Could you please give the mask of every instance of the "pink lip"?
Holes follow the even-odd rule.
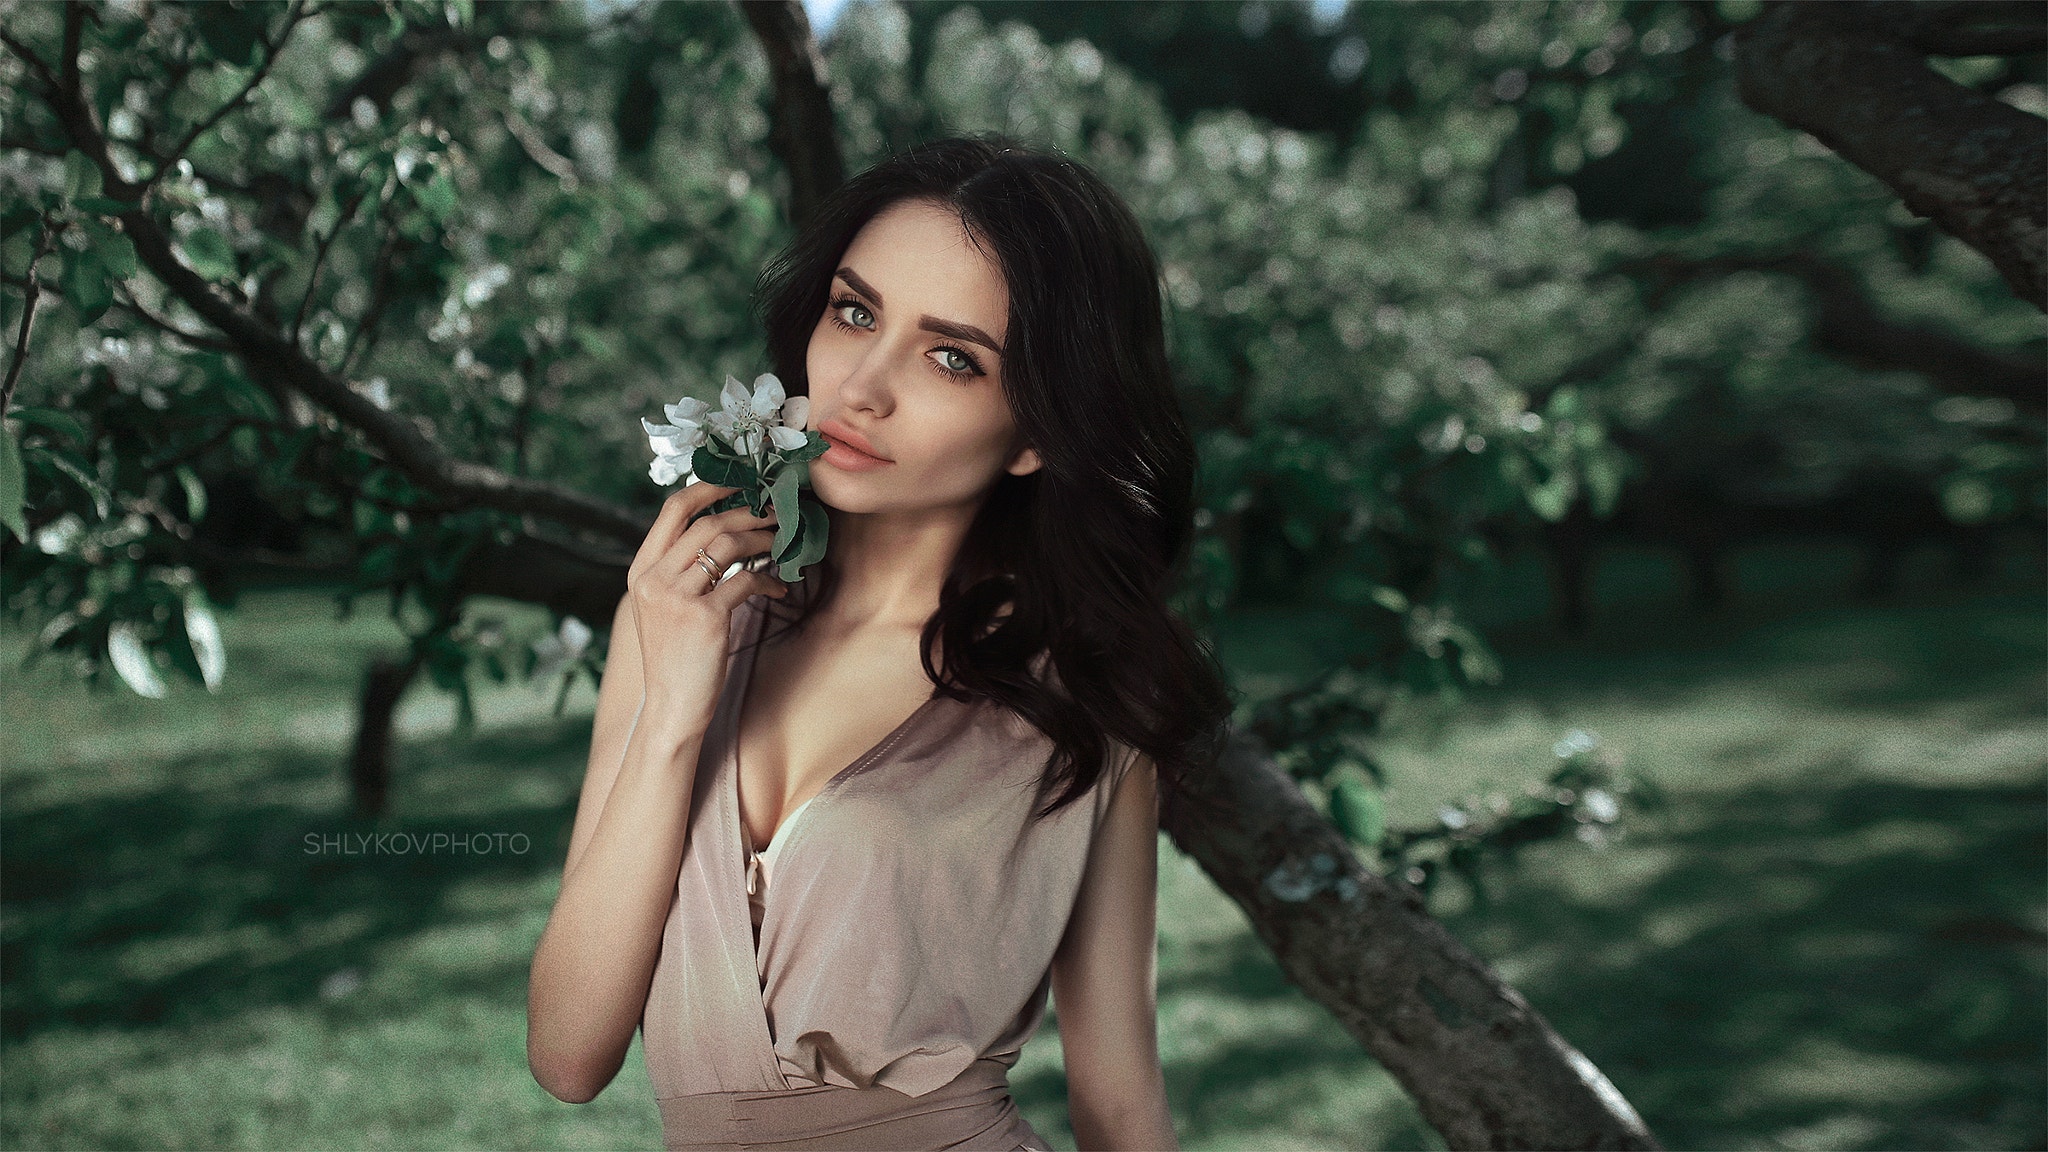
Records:
[[[835,421],[825,421],[818,426],[821,433],[829,440],[835,442],[871,459],[882,462],[893,462],[880,455],[867,440],[851,429]]]

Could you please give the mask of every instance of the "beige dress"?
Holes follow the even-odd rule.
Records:
[[[1117,757],[1090,793],[1043,821],[1030,820],[1034,785],[1051,747],[1048,737],[988,700],[965,703],[935,693],[883,740],[837,774],[779,828],[759,869],[739,813],[735,735],[757,650],[740,651],[764,629],[764,597],[754,596],[735,610],[725,689],[701,749],[678,882],[642,1022],[643,1050],[663,1120],[667,1149],[1051,1149],[1015,1109],[1006,1074],[1045,1013],[1052,957],[1072,912],[1091,844],[1123,766]]]

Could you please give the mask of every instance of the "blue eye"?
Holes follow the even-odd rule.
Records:
[[[985,374],[979,362],[966,350],[953,346],[941,345],[931,351],[952,355],[964,363],[964,369],[951,367],[936,361],[931,361],[938,372],[949,379],[964,380]],[[850,308],[873,318],[873,312],[858,300],[850,297],[841,297],[831,301],[828,314],[832,322],[841,329],[852,332],[870,332],[874,330],[871,324],[857,325],[846,320],[840,313]]]
[[[834,321],[844,328],[855,329],[856,325],[849,323],[840,317],[839,312],[843,309],[849,307],[855,308],[865,313],[869,311],[859,301],[848,298],[843,298],[832,302],[831,308]],[[867,329],[868,325],[862,325],[857,328],[863,330]]]

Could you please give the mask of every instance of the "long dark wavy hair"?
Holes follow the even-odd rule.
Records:
[[[940,606],[923,630],[922,662],[939,695],[998,701],[1049,737],[1055,747],[1040,778],[1037,816],[1047,816],[1086,793],[1106,769],[1112,738],[1157,764],[1162,800],[1192,772],[1214,763],[1235,700],[1213,653],[1167,603],[1185,566],[1191,537],[1197,452],[1177,399],[1166,353],[1157,263],[1130,208],[1099,176],[1063,154],[1045,154],[993,133],[933,140],[882,161],[834,189],[788,247],[764,268],[754,298],[774,369],[789,395],[808,395],[807,350],[843,255],[862,225],[899,201],[924,201],[951,209],[1005,278],[1010,299],[1000,381],[1016,425],[1043,465],[1029,475],[1000,474],[973,521],[941,590]],[[795,631],[832,596],[838,576],[829,551],[779,613],[772,598],[767,611]],[[945,668],[934,667],[933,638],[942,637]]]

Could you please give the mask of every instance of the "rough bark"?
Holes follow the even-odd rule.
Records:
[[[2048,126],[2041,118],[1955,83],[1926,65],[1925,54],[1991,47],[2040,49],[2038,6],[1847,4],[1778,2],[1736,32],[1737,72],[1741,96],[1750,107],[1810,133],[1852,163],[1882,180],[1900,194],[1907,207],[1985,254],[2019,297],[2048,310]],[[1986,11],[2013,11],[2011,21],[1985,23]]]
[[[1418,895],[1363,868],[1349,844],[1252,737],[1235,732],[1214,771],[1192,774],[1187,787],[1166,797],[1162,826],[1240,906],[1291,980],[1338,1019],[1404,1086],[1427,1119],[1453,1148],[1636,1149],[1660,1147],[1633,1109],[1589,1060],[1564,1041],[1522,997],[1426,912]]]

